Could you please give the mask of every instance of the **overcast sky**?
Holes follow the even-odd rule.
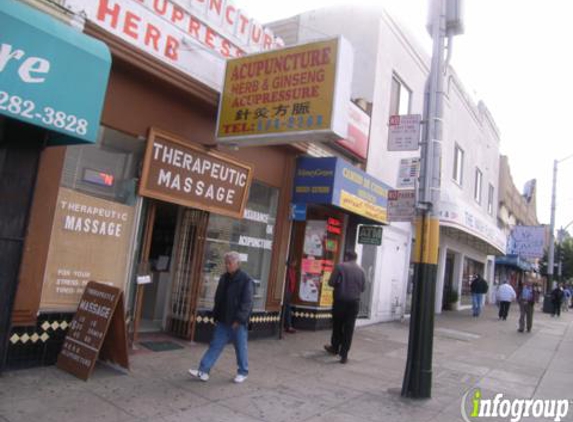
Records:
[[[541,223],[549,223],[553,159],[561,159],[573,154],[573,143],[567,125],[573,118],[571,114],[573,94],[573,21],[573,0],[465,0],[465,34],[455,38],[452,63],[467,89],[474,98],[483,100],[492,113],[501,133],[501,152],[509,156],[514,182],[520,191],[527,179],[538,178],[538,216]],[[290,0],[283,2],[264,0],[236,0],[251,16],[263,22],[284,18],[306,11],[336,4],[351,3],[356,5],[357,0]],[[429,46],[430,40],[424,29],[428,0],[379,0],[417,36],[423,45]],[[573,158],[559,164],[556,227],[564,226],[573,220]],[[363,0],[362,3],[378,3],[376,0]]]

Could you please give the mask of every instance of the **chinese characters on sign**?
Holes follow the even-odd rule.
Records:
[[[389,126],[388,151],[413,151],[419,149],[421,115],[394,115],[390,117]]]
[[[350,78],[352,61],[347,58],[351,54],[347,43],[340,39],[329,40],[231,60],[227,62],[224,89],[220,105],[217,135],[219,142],[238,142],[242,145],[247,145],[249,140],[253,143],[267,142],[285,143],[297,140],[315,140],[309,133],[314,132],[324,135],[320,140],[337,140],[347,135],[348,126],[348,106],[350,95]],[[347,59],[342,62],[343,55]],[[301,139],[295,138],[296,133]]]

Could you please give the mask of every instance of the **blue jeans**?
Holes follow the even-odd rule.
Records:
[[[216,362],[225,347],[229,342],[233,343],[237,360],[238,374],[243,375],[248,375],[248,351],[247,346],[248,330],[246,325],[241,324],[234,330],[231,325],[220,323],[216,324],[212,340],[199,365],[199,370],[205,373],[209,373],[211,369]]]
[[[472,293],[472,300],[473,316],[479,316],[481,312],[482,304],[483,300],[483,294],[479,293]]]

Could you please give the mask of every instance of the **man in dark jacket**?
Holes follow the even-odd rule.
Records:
[[[487,292],[489,287],[487,281],[477,274],[474,279],[471,283],[470,287],[471,289],[472,299],[473,317],[479,317],[481,310],[483,302],[483,297]]]
[[[198,369],[190,369],[189,373],[194,377],[204,381],[208,381],[210,371],[228,342],[232,341],[235,348],[238,370],[234,383],[243,383],[248,377],[248,359],[247,344],[248,330],[247,326],[253,307],[253,282],[250,276],[240,269],[240,255],[236,252],[228,252],[224,258],[227,272],[221,276],[216,290],[213,314],[216,324],[213,338],[199,365]]]
[[[328,284],[334,288],[333,321],[333,328],[331,340],[331,344],[323,346],[327,352],[341,357],[340,363],[347,363],[348,355],[351,345],[355,324],[359,309],[360,297],[365,288],[366,280],[364,271],[357,263],[357,254],[353,251],[348,251],[345,255],[345,262],[336,266],[329,280]]]

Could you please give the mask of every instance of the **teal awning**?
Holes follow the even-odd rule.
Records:
[[[14,0],[0,0],[0,114],[48,129],[50,133],[50,143],[63,145],[96,142],[111,64],[111,54],[105,44],[88,36],[44,13]]]

